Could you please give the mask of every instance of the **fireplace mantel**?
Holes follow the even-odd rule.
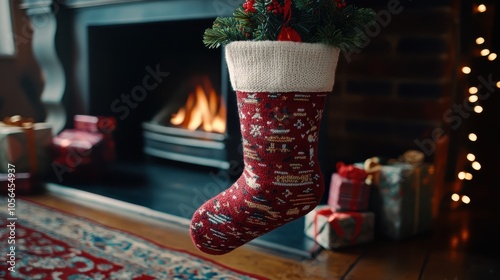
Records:
[[[24,0],[20,7],[25,9],[30,18],[34,30],[33,43],[33,50],[45,78],[45,87],[42,94],[42,101],[47,109],[47,121],[53,125],[53,133],[57,133],[67,126],[73,115],[90,113],[89,65],[88,26],[98,26],[156,22],[185,19],[205,19],[230,15],[239,2],[232,0],[219,0],[213,1],[193,0],[59,0]]]
[[[52,124],[53,128],[53,133],[56,134],[62,130],[66,124],[66,110],[62,101],[65,93],[66,85],[66,78],[63,67],[56,51],[55,39],[57,28],[57,22],[52,4],[52,1],[40,1],[28,0],[23,2],[22,8],[27,9],[27,14],[32,24],[33,32],[32,42],[34,55],[41,69],[44,79],[45,85],[41,96],[41,100],[45,107],[47,115],[46,121]]]

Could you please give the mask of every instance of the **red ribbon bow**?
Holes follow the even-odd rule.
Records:
[[[358,237],[361,231],[361,227],[364,219],[363,215],[361,213],[351,212],[347,213],[337,212],[330,208],[327,208],[319,210],[315,213],[314,220],[314,239],[315,241],[319,233],[318,230],[318,217],[323,216],[328,217],[328,223],[337,234],[340,238],[344,238],[345,233],[342,227],[340,226],[339,221],[340,219],[352,217],[355,221],[355,228],[352,236],[351,237],[350,244],[355,244]]]
[[[346,165],[342,162],[338,162],[336,166],[337,170],[337,173],[341,176],[348,179],[359,182],[360,181],[364,181],[367,177],[368,175],[365,170],[358,168],[353,165]]]
[[[283,26],[278,37],[278,41],[287,41],[298,42],[302,42],[302,40],[300,36],[296,30],[289,26],[287,26],[292,16],[292,0],[287,0],[285,1],[284,12],[284,22],[282,26]]]

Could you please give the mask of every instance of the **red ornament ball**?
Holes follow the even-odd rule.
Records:
[[[302,42],[302,40],[300,34],[294,29],[290,27],[283,27],[279,35],[278,36],[278,41],[287,41],[298,42]]]

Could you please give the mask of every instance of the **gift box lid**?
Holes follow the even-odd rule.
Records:
[[[54,145],[61,147],[75,147],[87,149],[90,149],[98,144],[103,141],[103,135],[99,133],[95,133],[71,129],[67,129],[62,132],[53,139]]]
[[[4,134],[5,135],[19,133],[24,133],[25,129],[21,127],[8,125],[1,122],[0,123],[0,134]],[[34,123],[32,128],[36,131],[37,130],[41,130],[52,129],[52,125],[48,123]]]
[[[28,173],[16,173],[14,178],[16,179],[14,180],[23,179],[30,179],[31,177],[32,176]],[[4,182],[9,180],[11,177],[6,173],[0,173],[0,182]]]
[[[75,129],[80,130],[99,133],[109,134],[115,131],[117,125],[115,117],[105,116],[101,116],[79,115],[75,115],[73,119],[74,121],[74,125]]]

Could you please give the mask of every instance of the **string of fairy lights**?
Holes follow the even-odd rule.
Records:
[[[495,61],[497,59],[498,55],[486,47],[488,43],[484,37],[480,36],[475,39],[475,49],[479,51],[479,56],[491,62]],[[478,91],[481,89],[475,86],[470,86],[468,89],[468,101],[473,107],[474,113],[479,114],[483,113],[484,109],[479,103]],[[466,157],[467,159],[467,167],[469,166],[476,172],[481,170],[482,166],[474,153],[467,153]],[[471,198],[466,195],[461,195],[457,193],[453,193],[451,196],[452,201],[468,204],[471,202]],[[487,13],[488,7],[484,4],[475,4],[473,13],[478,15],[477,19],[481,21],[481,14]],[[471,172],[463,171],[458,172],[458,179],[462,181],[469,181],[473,180],[474,176]],[[471,131],[468,135],[468,140],[471,142],[476,142],[480,139],[477,134]],[[468,66],[465,66],[461,68],[463,74],[468,75],[473,72],[472,68]],[[495,86],[500,89],[500,81],[498,81]]]

